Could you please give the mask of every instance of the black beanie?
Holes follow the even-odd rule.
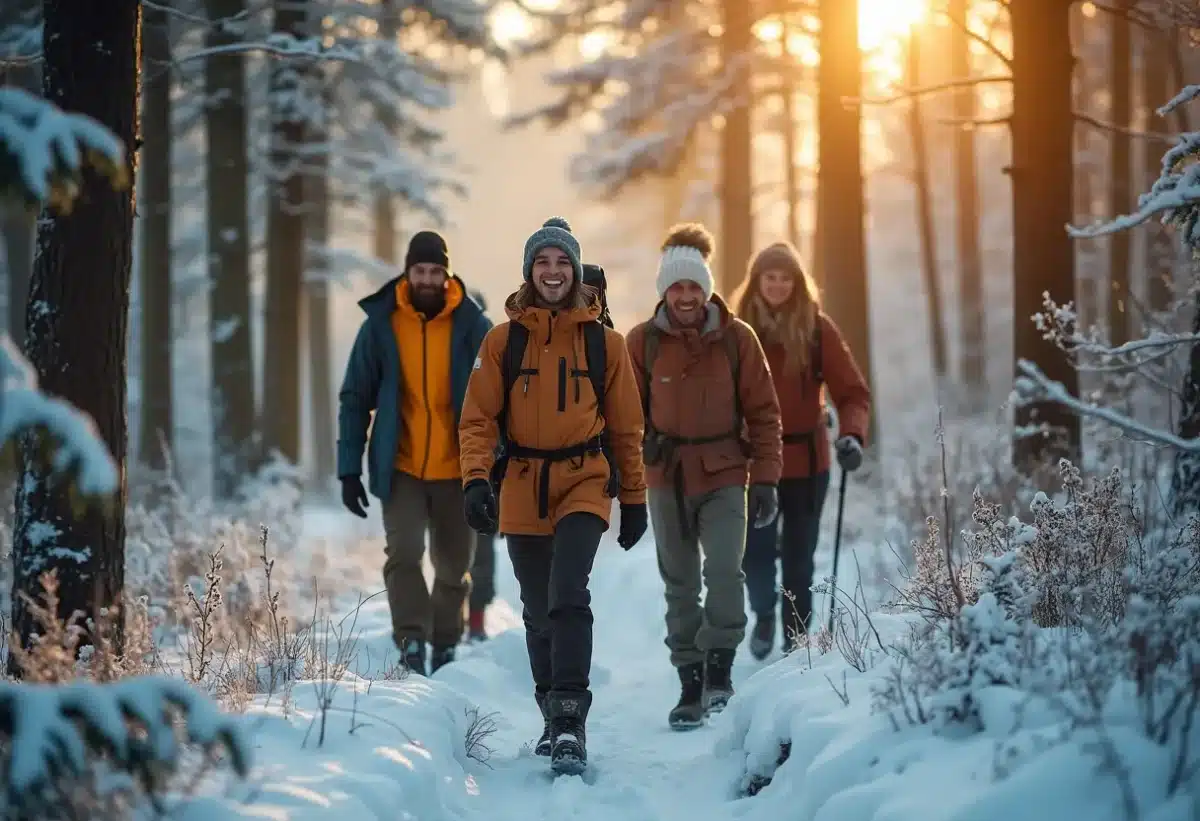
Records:
[[[419,231],[411,238],[405,258],[405,273],[414,265],[421,263],[438,264],[450,271],[450,260],[447,243],[441,235],[434,231]]]

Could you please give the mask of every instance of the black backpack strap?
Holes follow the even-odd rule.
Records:
[[[507,440],[508,418],[511,392],[521,374],[529,375],[535,371],[523,371],[522,366],[529,338],[529,331],[523,324],[509,320],[508,331],[504,355],[501,364],[503,380],[502,408],[497,418],[499,426],[499,437],[502,444]]]
[[[738,336],[734,326],[729,326],[723,334],[724,348],[729,361],[733,382],[734,414],[734,435],[740,437],[744,419],[742,399],[740,391],[740,353]]]
[[[603,416],[606,389],[607,359],[607,345],[605,335],[605,326],[598,321],[584,323],[583,328],[585,354],[589,376],[597,402],[597,410]]]
[[[607,343],[604,324],[598,320],[583,324],[583,333],[588,374],[597,402],[597,414],[603,417],[605,408],[607,365]],[[607,496],[614,499],[618,494],[620,486],[620,477],[617,465],[611,453],[606,421],[605,431],[601,433],[601,451],[609,463],[610,477],[606,487]]]

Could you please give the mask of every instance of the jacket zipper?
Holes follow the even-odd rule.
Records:
[[[566,401],[567,363],[565,357],[560,357],[558,371],[558,408],[559,412],[565,412],[566,408]]]
[[[430,455],[430,440],[432,433],[432,414],[429,401],[429,396],[427,329],[427,321],[422,315],[421,319],[422,343],[422,365],[423,397],[426,419],[426,429],[424,443],[424,452],[420,476],[423,480],[426,474]]]

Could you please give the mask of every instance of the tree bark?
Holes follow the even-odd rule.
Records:
[[[1170,507],[1177,521],[1183,522],[1187,517],[1200,512],[1200,454],[1180,450],[1175,453],[1170,496]],[[1186,439],[1200,439],[1200,344],[1192,343],[1187,368],[1183,374],[1178,429],[1178,437]],[[1194,299],[1192,323],[1192,334],[1200,334],[1200,293]]]
[[[1132,121],[1132,99],[1131,86],[1132,58],[1131,27],[1124,14],[1128,6],[1127,0],[1114,0],[1115,13],[1109,14],[1110,36],[1109,64],[1111,105],[1108,119],[1117,127],[1128,128]],[[1108,328],[1112,345],[1120,345],[1129,341],[1131,332],[1129,320],[1131,236],[1129,232],[1121,231],[1109,236]],[[1129,135],[1114,131],[1109,134],[1110,145],[1109,190],[1109,212],[1113,214],[1128,214],[1132,208],[1132,144]]]
[[[1161,130],[1165,120],[1156,114],[1156,109],[1173,97],[1176,92],[1169,87],[1170,50],[1174,47],[1173,38],[1165,32],[1155,28],[1143,27],[1141,31],[1142,64],[1141,69],[1141,106],[1145,114],[1145,129],[1149,131]],[[1144,268],[1147,279],[1147,308],[1152,314],[1169,310],[1174,300],[1174,270],[1178,253],[1170,231],[1154,219],[1145,224],[1145,259]],[[1143,160],[1140,190],[1148,190],[1159,177],[1165,146],[1159,143],[1142,140]],[[1143,323],[1143,332],[1153,328],[1153,317],[1148,317],[1148,322]]]
[[[786,191],[787,225],[787,239],[797,248],[802,247],[800,223],[800,196],[796,138],[799,126],[796,110],[796,100],[795,75],[791,72],[800,70],[798,66],[787,65],[781,79],[782,111],[781,122]],[[781,41],[785,55],[790,39],[789,15],[785,11],[780,18],[782,22]]]
[[[1107,288],[1107,273],[1100,254],[1101,240],[1081,239],[1074,244],[1081,276],[1077,284],[1078,312],[1081,321],[1088,326],[1102,322],[1100,293]],[[1095,219],[1094,206],[1095,192],[1098,187],[1098,164],[1092,154],[1092,144],[1097,140],[1091,129],[1076,127],[1074,136],[1075,166],[1075,207],[1077,224],[1091,224]],[[1077,5],[1071,12],[1072,40],[1079,58],[1075,68],[1073,93],[1075,111],[1091,112],[1101,66],[1091,64],[1086,53],[1092,29],[1096,27],[1095,18],[1087,18]]]
[[[305,260],[305,237],[303,149],[306,128],[303,111],[288,103],[289,98],[303,93],[301,75],[304,69],[297,61],[275,61],[270,76],[271,141],[268,202],[263,395],[263,435],[267,455],[275,451],[292,465],[300,462],[300,403],[301,299]],[[301,37],[306,35],[307,19],[304,0],[275,0],[274,31]]]
[[[971,409],[977,411],[983,409],[987,387],[983,269],[980,241],[979,203],[975,135],[973,127],[961,126],[955,129],[953,146],[956,201],[955,239],[958,261],[960,342],[961,346],[960,374]],[[956,26],[950,26],[951,79],[970,77],[970,38]],[[962,122],[972,121],[977,115],[976,92],[971,88],[962,88],[953,93],[953,117]],[[969,0],[950,0],[950,14],[957,20],[967,20]]]
[[[398,264],[396,221],[396,198],[387,186],[380,185],[374,195],[373,210],[373,229],[374,255],[377,259],[392,265]],[[399,20],[399,11],[394,0],[380,0],[380,15],[379,36],[381,40],[394,41],[398,34]],[[395,134],[396,130],[393,114],[386,106],[382,106],[378,114],[382,126],[388,133]]]
[[[210,338],[212,369],[212,404],[214,423],[214,494],[223,500],[232,497],[256,458],[255,377],[251,330],[249,247],[247,119],[244,56],[224,55],[207,58],[205,69],[207,150],[207,194],[208,274],[210,285]],[[246,11],[246,0],[207,0],[206,9],[211,21],[228,20]],[[210,48],[240,42],[236,27],[226,28],[219,24],[210,28],[206,43]]]
[[[142,88],[142,128],[144,143],[140,152],[141,170],[140,210],[142,247],[139,261],[141,360],[142,371],[138,458],[143,465],[159,470],[167,466],[163,445],[171,446],[173,432],[171,311],[172,307],[171,203],[171,132],[169,16],[162,6],[147,6],[144,11],[142,39],[144,74]]]
[[[134,213],[132,188],[114,191],[109,181],[89,170],[82,175],[80,198],[71,215],[44,214],[40,221],[27,322],[27,351],[45,392],[65,398],[91,417],[120,470],[121,484],[109,504],[75,509],[66,477],[53,475],[34,434],[21,436],[18,466],[23,475],[15,495],[13,629],[24,647],[35,629],[20,593],[41,598],[40,573],[56,571],[59,582],[59,616],[65,618],[77,610],[92,618],[99,608],[118,605],[124,584],[126,413],[126,347]],[[44,44],[44,90],[46,99],[65,110],[90,115],[117,135],[127,146],[131,168],[137,116],[139,4],[136,0],[46,0],[43,6]],[[19,673],[10,653],[9,673]]]
[[[1014,267],[1014,356],[1036,363],[1050,379],[1062,383],[1071,395],[1078,396],[1078,374],[1062,350],[1045,338],[1030,317],[1043,310],[1042,295],[1044,291],[1062,305],[1075,297],[1075,266],[1072,242],[1064,228],[1072,219],[1073,164],[1072,65],[1068,0],[1010,0],[1013,51],[1012,182],[1013,193]],[[1039,401],[1021,404],[1016,410],[1015,465],[1026,473],[1061,456],[1077,459],[1081,451],[1079,417],[1056,403]],[[1047,426],[1047,433],[1030,433],[1029,426]]]
[[[821,27],[819,38],[820,65],[818,71],[818,221],[820,231],[817,242],[827,310],[840,327],[851,351],[869,382],[871,377],[869,292],[864,219],[864,185],[861,162],[861,109],[845,106],[842,99],[861,97],[861,56],[858,46],[857,5],[840,0],[819,0]],[[871,440],[875,438],[875,413],[872,407]]]
[[[0,253],[6,254],[6,266],[8,277],[8,334],[18,349],[23,348],[25,336],[25,317],[33,263],[36,227],[36,216],[21,208],[0,209]],[[0,84],[10,84],[40,96],[41,92],[41,73],[36,66],[18,66],[0,73]]]
[[[330,223],[328,131],[323,122],[321,128],[313,128],[313,143],[317,148],[311,173],[306,181],[307,190],[309,249],[305,293],[307,305],[306,323],[309,358],[309,395],[313,441],[313,463],[312,484],[314,488],[325,488],[336,473],[334,446],[336,435],[334,427],[333,408],[334,386],[330,359],[331,353],[329,275],[327,252],[330,236]],[[310,25],[320,34],[320,14],[314,14]]]
[[[924,121],[919,97],[913,96],[909,107],[908,123],[913,159],[913,180],[917,197],[917,221],[922,271],[926,288],[932,363],[939,390],[943,388],[948,372],[948,358],[941,302],[940,273],[938,261],[936,232],[932,204],[930,173]],[[914,29],[908,41],[908,78],[912,87],[920,87],[920,49],[919,32]]]
[[[720,167],[719,187],[721,226],[719,244],[718,292],[726,295],[731,294],[743,277],[753,250],[752,166],[750,84],[751,74],[748,62],[752,46],[752,21],[750,4],[742,0],[722,0],[723,32],[721,38],[721,61],[725,71],[734,71],[731,93],[738,104],[727,112],[720,138]]]

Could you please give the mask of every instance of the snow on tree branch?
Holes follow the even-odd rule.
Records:
[[[1166,446],[1186,453],[1200,453],[1200,438],[1185,439],[1174,434],[1144,424],[1129,416],[1105,407],[1073,397],[1061,383],[1048,378],[1037,365],[1021,358],[1016,365],[1023,376],[1017,380],[1016,389],[1023,399],[1047,400],[1061,404],[1079,415],[1104,421],[1146,443]]]
[[[36,372],[6,335],[0,339],[0,442],[6,442],[22,431],[42,428],[49,434],[57,445],[50,464],[55,471],[74,473],[79,491],[86,495],[101,495],[115,491],[120,483],[117,467],[91,418],[64,400],[46,395],[38,390]]]
[[[181,740],[212,753],[224,753],[236,774],[243,777],[250,771],[252,746],[238,719],[225,714],[205,695],[177,677],[148,676],[101,684],[84,680],[55,685],[0,683],[0,738],[7,753],[4,787],[0,791],[0,809],[50,809],[59,782],[92,774],[100,761],[109,762],[109,769],[132,776],[138,788],[154,800],[168,787],[167,780],[180,766]]]
[[[116,187],[128,184],[124,147],[119,138],[95,120],[85,115],[67,112],[18,88],[0,87],[0,204],[15,197],[31,207],[45,203],[59,211],[68,211],[78,191],[80,175],[85,166],[90,166],[111,179]]]

